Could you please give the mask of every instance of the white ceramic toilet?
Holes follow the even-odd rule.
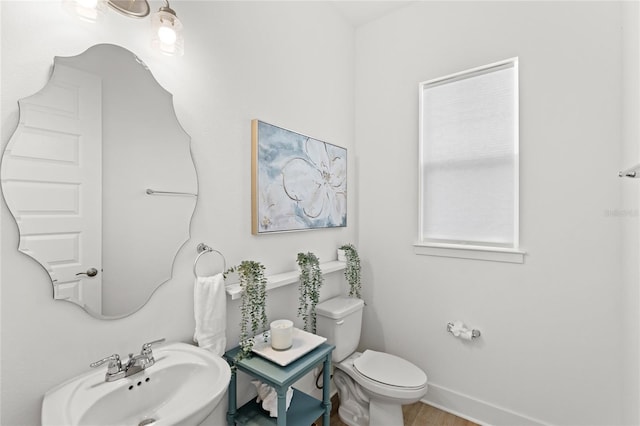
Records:
[[[360,337],[364,302],[360,299],[345,297],[337,297],[324,301],[316,306],[317,320],[317,334],[326,337],[329,343],[335,345],[332,358],[335,369],[333,378],[337,388],[340,400],[339,415],[342,421],[350,426],[403,426],[402,405],[414,403],[422,398],[427,393],[427,376],[421,369],[408,361],[390,354],[368,350],[361,353],[356,351]]]

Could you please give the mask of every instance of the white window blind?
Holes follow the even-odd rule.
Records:
[[[420,242],[429,242],[514,248],[518,248],[518,83],[517,58],[426,82],[420,84],[421,107],[420,146]]]

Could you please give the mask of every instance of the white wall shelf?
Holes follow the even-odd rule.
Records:
[[[267,291],[295,283],[299,281],[299,270],[267,276],[267,283],[266,287]],[[320,267],[323,275],[346,269],[346,262],[338,261],[329,261],[331,262],[320,263]],[[229,296],[230,294],[232,301],[240,298],[242,293],[239,281],[237,282],[226,286],[226,291]]]

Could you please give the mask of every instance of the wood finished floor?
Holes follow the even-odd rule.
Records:
[[[423,403],[418,402],[413,404],[403,406],[404,426],[478,426],[477,424],[449,413]],[[330,426],[348,426],[341,421],[337,412],[337,407],[339,403],[336,395],[332,400],[333,407],[330,422]],[[321,418],[313,424],[316,425],[322,425]]]
[[[404,426],[478,426],[477,424],[434,407],[420,402],[414,404],[403,406]]]

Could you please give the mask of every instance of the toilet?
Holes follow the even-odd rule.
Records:
[[[427,376],[421,369],[408,361],[390,354],[369,350],[362,352],[355,352],[360,338],[364,303],[361,299],[346,297],[335,297],[316,305],[317,323],[317,334],[327,338],[327,342],[335,346],[332,356],[332,360],[335,367],[333,378],[338,390],[340,405],[338,412],[341,420],[349,426],[403,426],[402,405],[413,403],[420,400],[427,392]]]

